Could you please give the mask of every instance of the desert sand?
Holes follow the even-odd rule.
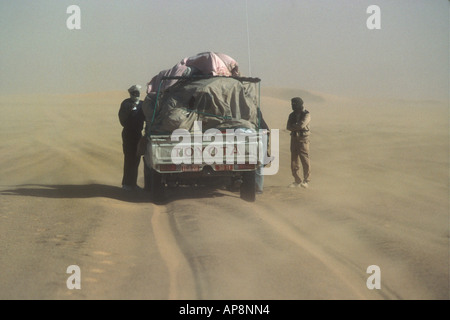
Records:
[[[342,97],[285,88],[263,88],[261,106],[266,120],[271,128],[280,130],[279,172],[265,178],[264,192],[252,203],[241,200],[238,193],[212,188],[177,188],[169,191],[170,200],[164,206],[150,203],[146,194],[131,194],[121,190],[122,167],[121,130],[117,115],[120,102],[127,97],[127,92],[110,92],[74,95],[43,95],[1,96],[0,110],[0,299],[249,299],[253,300],[372,299],[449,299],[449,102],[384,100]],[[312,172],[310,188],[286,188],[292,181],[289,159],[289,133],[284,129],[290,109],[289,99],[296,95],[302,96],[311,115],[311,154]],[[81,289],[69,290],[66,285],[69,265],[78,265],[81,271]],[[366,268],[375,265],[379,267],[381,289],[369,289],[366,282],[371,275]],[[143,187],[143,171],[141,163],[138,184]]]

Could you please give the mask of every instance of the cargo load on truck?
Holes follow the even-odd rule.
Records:
[[[178,81],[174,78],[168,81],[162,81],[162,78],[167,77],[186,77],[198,75],[227,76],[234,76],[232,77],[240,76],[239,66],[236,60],[229,56],[223,53],[211,52],[204,52],[183,59],[171,68],[161,71],[150,80],[147,84],[147,93],[155,93],[159,91],[163,91]]]
[[[199,76],[195,77],[179,78],[177,82],[159,95],[147,96],[143,106],[143,111],[146,116],[147,134],[167,134],[176,129],[185,129],[192,132],[195,121],[201,121],[203,130],[214,128],[219,129],[242,128],[255,130],[259,129],[257,90],[256,86],[259,80],[254,78],[210,77]]]

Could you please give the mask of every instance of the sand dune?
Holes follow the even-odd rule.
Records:
[[[425,102],[351,99],[287,88],[263,88],[261,106],[266,120],[271,128],[280,130],[280,168],[278,174],[265,177],[265,190],[255,203],[244,202],[234,192],[204,188],[174,189],[169,191],[170,201],[164,205],[155,205],[148,201],[146,194],[129,195],[120,189],[122,170],[121,128],[117,116],[120,102],[127,97],[126,92],[111,92],[80,95],[26,96],[3,96],[0,101],[0,299],[359,299],[449,299],[449,167],[448,104],[433,101]],[[289,135],[285,127],[290,108],[289,98],[294,95],[301,95],[312,115],[311,136],[312,182],[309,189],[290,189],[286,187],[292,180],[289,165]],[[79,265],[82,272],[82,290],[70,290],[66,288],[67,265]],[[366,285],[369,265],[378,265],[381,271],[381,289],[368,289]],[[141,169],[138,184],[144,186]]]

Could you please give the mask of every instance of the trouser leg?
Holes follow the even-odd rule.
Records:
[[[122,185],[131,186],[137,186],[138,169],[140,162],[140,156],[138,156],[134,153],[125,153],[124,156],[124,163],[123,174]]]
[[[299,154],[303,169],[303,181],[305,182],[309,182],[310,180],[310,167],[309,146],[309,141],[302,141],[300,142],[299,143]]]
[[[263,192],[264,180],[264,163],[259,167],[258,167],[255,173],[255,183],[256,191],[259,192]],[[266,140],[263,144],[263,157],[266,157],[267,155],[267,149],[269,142],[269,140],[267,136],[266,135]]]
[[[262,192],[263,190],[264,177],[263,172],[263,168],[262,166],[258,168],[255,173],[255,183],[256,191],[258,192]]]
[[[137,145],[139,140],[135,139],[131,139],[123,136],[123,149],[124,159],[123,174],[122,185],[124,185],[133,187],[137,185],[138,169],[140,162],[140,155],[137,155]]]
[[[291,154],[291,171],[296,183],[301,183],[302,181],[301,177],[299,176],[300,164],[300,157],[298,145],[294,138],[291,138],[291,144],[290,148]]]

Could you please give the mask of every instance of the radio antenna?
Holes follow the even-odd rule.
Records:
[[[248,10],[248,7],[247,0],[245,0],[246,12],[246,20],[247,34],[247,38],[248,56],[248,67],[249,77],[251,77],[251,62],[250,45],[249,28]]]

